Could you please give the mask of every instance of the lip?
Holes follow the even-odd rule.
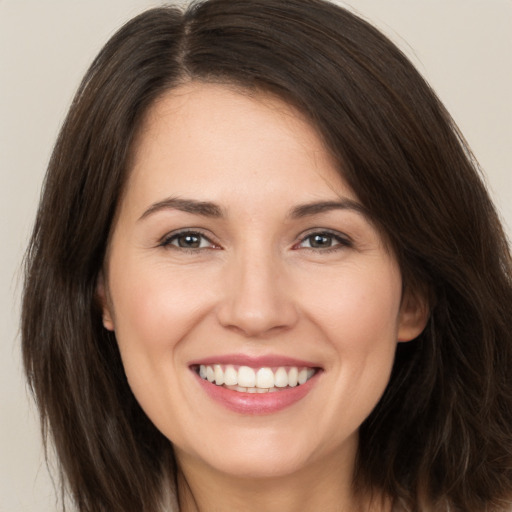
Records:
[[[272,355],[254,357],[236,354],[229,355],[210,357],[189,362],[189,366],[196,380],[208,397],[222,406],[238,414],[251,415],[259,415],[276,413],[296,403],[308,395],[315,386],[322,371],[318,364],[294,358]],[[292,366],[316,368],[318,371],[304,384],[271,393],[247,393],[231,390],[213,383],[201,378],[196,371],[197,365],[228,364],[255,368],[268,367]]]
[[[239,366],[248,366],[254,368],[288,366],[319,368],[320,366],[313,362],[285,356],[275,355],[251,356],[239,354],[228,354],[224,355],[213,356],[188,362],[189,367],[203,365],[210,365],[217,364]]]

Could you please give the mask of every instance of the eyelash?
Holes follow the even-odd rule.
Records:
[[[207,249],[219,249],[220,247],[216,244],[209,238],[202,233],[198,231],[190,230],[184,230],[179,232],[166,235],[158,245],[165,248],[170,247],[170,248],[186,252],[195,253],[202,250]],[[205,239],[209,245],[208,247],[181,247],[178,245],[172,243],[179,240],[182,237],[188,237],[195,237],[201,240],[198,243],[202,244]]]
[[[337,243],[328,247],[323,248],[307,247],[302,247],[306,250],[325,253],[329,253],[344,249],[345,248],[352,247],[352,241],[345,235],[339,233],[323,229],[325,230],[317,230],[311,231],[302,237],[298,243],[294,244],[293,248],[300,248],[301,244],[302,244],[308,240],[310,240],[314,237],[323,237],[333,239],[331,240]]]
[[[199,231],[189,230],[184,230],[179,232],[166,235],[158,245],[165,248],[168,247],[178,250],[191,253],[196,253],[199,251],[207,249],[220,249],[220,247],[209,238]],[[318,247],[301,247],[309,251],[328,253],[340,250],[352,246],[351,240],[347,237],[339,233],[326,230],[317,230],[309,232],[305,235],[296,243],[291,247],[295,250],[300,249],[302,244],[309,240],[311,245],[312,237],[322,237],[332,239],[336,244],[324,248]],[[178,241],[182,237],[194,237],[199,239],[199,247],[182,247],[173,243]],[[202,241],[208,241],[208,247],[201,247]]]

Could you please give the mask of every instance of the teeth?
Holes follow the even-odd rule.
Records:
[[[220,385],[224,384],[224,372],[222,371],[222,367],[219,365],[214,365],[214,369],[215,381],[216,385]]]
[[[256,378],[256,388],[270,388],[274,387],[275,377],[274,379],[274,374],[270,368],[261,368],[257,371]]]
[[[307,380],[307,370],[308,369],[304,368],[300,370],[298,374],[298,384],[300,385],[304,384]]]
[[[252,368],[245,366],[241,366],[238,371],[238,385],[244,387],[255,387],[256,383],[256,376],[255,372]]]
[[[300,368],[296,367],[280,367],[273,369],[268,367],[264,367],[256,369],[246,366],[240,366],[238,369],[231,365],[223,366],[219,364],[212,365],[200,365],[198,371],[201,378],[219,386],[224,385],[224,387],[237,391],[249,393],[262,393],[278,391],[279,388],[293,387],[306,383],[315,373],[314,368],[304,367]]]
[[[229,365],[230,366],[227,366],[224,372],[224,383],[228,386],[233,385],[237,385],[238,383],[238,375],[237,370],[235,370],[233,366]]]
[[[298,382],[298,369],[295,367],[291,367],[288,373],[288,386],[293,387],[297,386]]]
[[[280,388],[288,386],[288,375],[286,371],[283,367],[279,367],[274,376],[275,386]]]

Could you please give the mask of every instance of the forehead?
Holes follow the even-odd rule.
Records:
[[[221,195],[237,193],[243,198],[254,200],[259,196],[272,195],[283,183],[306,196],[303,200],[314,200],[319,193],[334,199],[341,194],[355,198],[341,177],[338,167],[315,129],[297,109],[270,94],[243,90],[233,86],[192,82],[167,92],[150,108],[143,122],[134,147],[132,166],[126,192],[130,194],[137,190],[138,196],[170,193],[189,196],[192,190],[198,199],[223,201]],[[147,196],[146,201],[155,200]]]

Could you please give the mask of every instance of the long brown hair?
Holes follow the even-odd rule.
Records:
[[[385,234],[398,258],[406,287],[430,296],[431,314],[427,328],[413,343],[399,344],[391,380],[379,404],[361,427],[355,484],[361,492],[383,492],[394,500],[397,509],[411,511],[504,511],[512,496],[512,278],[512,261],[503,230],[480,177],[478,167],[457,128],[431,89],[398,49],[372,26],[345,10],[322,0],[212,0],[191,5],[185,12],[169,7],[150,10],[133,19],[116,33],[93,62],[76,95],[53,152],[27,257],[22,319],[22,339],[25,369],[41,413],[43,431],[55,445],[63,478],[80,512],[154,512],[158,506],[163,471],[175,471],[171,443],[154,427],[138,405],[127,384],[114,335],[103,328],[95,293],[113,220],[130,167],[130,148],[146,111],[162,93],[188,80],[218,81],[270,92],[297,106],[316,127],[339,164],[339,170]]]

